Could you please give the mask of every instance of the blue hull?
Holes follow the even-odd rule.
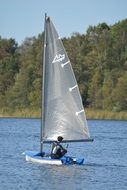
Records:
[[[33,151],[27,151],[25,152],[26,158],[27,159],[25,160],[30,161],[43,164],[59,165],[72,165],[74,164],[79,165],[83,165],[84,163],[84,158],[77,158],[66,156],[64,156],[60,159],[53,159],[50,157],[51,156],[45,153],[40,153]]]

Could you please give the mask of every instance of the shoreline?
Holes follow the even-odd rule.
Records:
[[[89,121],[91,119],[107,120],[127,120],[127,111],[113,112],[114,111],[101,110],[87,109],[85,110],[86,116],[86,117]],[[0,118],[32,118],[30,119],[39,118],[37,119],[41,118],[41,110],[23,109],[25,110],[15,111],[16,112],[10,111],[0,111]]]

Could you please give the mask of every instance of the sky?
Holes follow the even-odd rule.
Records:
[[[86,31],[90,25],[96,25],[99,23],[105,22],[109,25],[112,25],[122,20],[127,18],[127,0],[0,0],[0,36],[3,38],[14,38],[20,45],[24,41],[26,37],[36,36],[42,32],[44,27],[44,16],[46,12],[48,16],[50,16],[58,32],[60,37],[69,37],[75,32],[82,34],[86,33]]]

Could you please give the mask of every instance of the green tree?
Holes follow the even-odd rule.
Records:
[[[127,72],[125,72],[125,74],[123,76],[118,79],[118,82],[114,90],[113,89],[114,104],[115,105],[114,109],[119,110],[127,110]]]
[[[18,72],[20,67],[19,58],[19,54],[17,50],[18,48],[17,44],[14,39],[2,39],[0,36],[0,106],[1,108],[7,106],[6,97],[7,96],[5,96],[9,88],[11,88],[15,82],[15,76]]]
[[[105,72],[104,75],[104,80],[102,88],[102,98],[103,96],[102,101],[102,105],[103,109],[110,110],[112,110],[113,106],[112,94],[113,86],[114,88],[113,80],[112,76],[110,72]]]
[[[102,77],[101,73],[99,69],[96,69],[95,73],[94,74],[90,83],[89,84],[89,90],[88,90],[90,102],[92,107],[97,108],[102,108],[102,94],[101,85]]]

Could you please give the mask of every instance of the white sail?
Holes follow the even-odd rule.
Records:
[[[57,33],[55,28],[50,18],[46,16],[45,23],[45,29],[44,34],[45,32],[44,48],[43,77],[43,98],[42,119],[43,123],[42,130],[42,138],[44,142],[48,142],[56,140],[58,136],[63,136],[64,140],[69,142],[74,141],[84,141],[90,139],[87,123],[83,106],[82,101],[76,80],[72,69],[71,64],[63,45],[61,40]]]

